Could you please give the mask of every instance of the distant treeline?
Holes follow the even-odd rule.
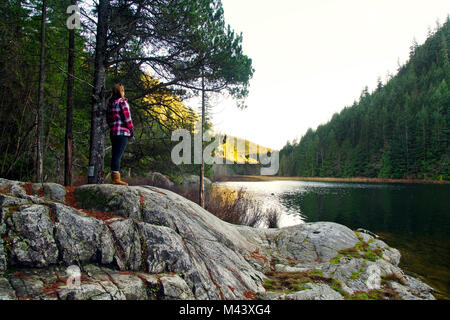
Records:
[[[371,93],[365,88],[357,102],[334,115],[328,123],[320,126],[315,130],[309,129],[299,142],[287,143],[280,152],[280,176],[326,177],[365,177],[450,180],[449,124],[450,102],[450,64],[448,55],[450,44],[450,25],[448,17],[446,23],[429,32],[426,42],[419,47],[415,41],[411,47],[409,62],[399,67],[397,75],[391,77],[384,85],[380,80],[376,89]]]

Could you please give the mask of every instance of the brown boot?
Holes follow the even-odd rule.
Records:
[[[112,184],[114,184],[128,186],[128,183],[124,182],[120,180],[120,173],[118,173],[112,172]]]

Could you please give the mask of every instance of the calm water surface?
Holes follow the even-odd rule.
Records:
[[[450,185],[397,184],[339,183],[291,181],[265,181],[263,182],[224,182],[219,184],[234,188],[244,187],[262,200],[265,206],[278,208],[282,213],[280,224],[281,227],[307,222],[330,221],[345,225],[354,230],[358,228],[367,229],[379,235],[391,246],[400,250],[402,254],[400,267],[410,274],[421,278],[440,292],[437,298],[450,299]]]

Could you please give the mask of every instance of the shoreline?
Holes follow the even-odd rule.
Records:
[[[440,300],[450,300],[450,292],[445,281],[448,277],[448,272],[445,266],[445,261],[434,260],[436,253],[434,255],[429,252],[434,251],[445,258],[445,251],[448,246],[448,242],[440,242],[424,235],[411,237],[401,233],[386,229],[386,230],[367,228],[379,235],[381,240],[400,251],[402,255],[400,262],[400,266],[407,275],[420,279],[432,287],[436,290],[435,297]],[[419,185],[421,184],[430,186],[438,184],[448,184],[450,181],[435,181],[391,179],[349,178],[285,177],[271,176],[267,177],[263,176],[246,176],[236,176],[220,177],[213,182],[257,182],[280,181],[309,181],[359,183],[375,183],[386,184],[384,188],[389,188],[388,184],[401,183],[410,184],[403,186],[407,188],[414,184]],[[342,221],[325,218],[321,220],[312,220],[309,222],[326,221],[334,222],[345,225],[353,230],[357,228],[350,226]]]
[[[397,179],[375,178],[356,177],[350,178],[319,177],[294,177],[272,176],[239,175],[235,175],[231,176],[221,176],[213,178],[213,182],[239,181],[246,182],[278,181],[304,181],[327,182],[337,182],[360,183],[388,183],[392,184],[396,183],[409,184],[450,184],[450,181],[444,180],[434,180],[412,179]]]

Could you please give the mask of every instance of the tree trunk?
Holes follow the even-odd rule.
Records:
[[[205,105],[205,91],[204,76],[202,76],[202,121],[200,134],[201,136],[201,158],[200,175],[199,205],[203,208],[205,207],[204,200],[204,161],[203,154],[204,146],[203,137],[203,133],[205,125],[205,114],[206,110]]]
[[[74,71],[74,60],[75,38],[75,29],[69,29],[69,39],[68,62],[68,72],[67,95],[66,124],[65,141],[65,167],[64,186],[72,186],[72,166],[73,144],[73,131],[72,127],[73,121],[73,100],[74,78],[73,79]],[[71,5],[75,5],[76,0],[71,0],[70,3]]]
[[[38,99],[37,126],[37,131],[36,164],[36,181],[42,183],[43,181],[43,149],[42,145],[43,135],[43,119],[44,97],[44,85],[46,76],[45,63],[45,49],[46,15],[46,0],[43,0],[42,7],[41,34],[40,68],[39,84]]]
[[[106,114],[105,88],[106,72],[106,41],[108,26],[109,0],[100,0],[98,7],[98,20],[97,25],[96,48],[95,55],[94,86],[92,99],[91,120],[90,155],[88,173],[88,184],[99,184],[103,183],[104,177],[105,133],[106,125],[105,113]]]

